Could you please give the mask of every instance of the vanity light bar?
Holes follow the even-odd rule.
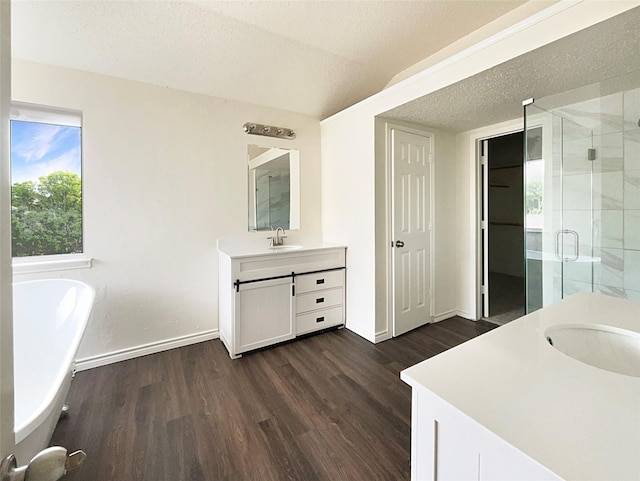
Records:
[[[248,122],[243,125],[243,130],[248,134],[259,135],[280,138],[291,139],[295,139],[296,135],[295,131],[291,129],[266,125],[258,124]]]

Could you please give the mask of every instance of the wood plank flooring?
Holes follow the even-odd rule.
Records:
[[[80,481],[129,481],[334,480],[409,480],[411,391],[398,377],[401,370],[496,327],[488,322],[452,318],[375,345],[342,328],[245,355],[232,361],[218,339],[77,373],[69,394],[70,415],[59,422],[51,443],[73,449],[84,449],[88,456],[83,465],[64,479]]]

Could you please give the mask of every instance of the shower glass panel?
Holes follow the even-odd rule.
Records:
[[[592,227],[594,197],[593,182],[593,161],[589,160],[593,147],[593,135],[590,129],[563,117],[561,121],[561,133],[562,159],[560,172],[553,173],[560,178],[556,183],[560,184],[562,204],[559,211],[561,226],[556,233],[556,264],[561,266],[561,270],[557,266],[554,281],[558,286],[563,298],[576,292],[593,291],[593,264]]]
[[[557,114],[532,104],[525,107],[525,128],[527,133],[525,143],[525,223],[527,312],[531,312],[576,292],[593,290],[593,252],[591,231],[593,210],[592,185],[593,163],[589,160],[593,138],[591,130]]]
[[[628,76],[614,79],[537,101],[525,107],[525,189],[526,309],[531,312],[577,292],[599,292],[614,296],[640,300],[640,165],[640,74],[636,72]]]

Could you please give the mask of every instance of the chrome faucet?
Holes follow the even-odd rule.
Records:
[[[286,238],[285,231],[283,227],[280,226],[276,228],[275,232],[275,236],[270,237],[268,238],[271,239],[270,247],[275,247],[284,245],[284,238]],[[282,233],[282,235],[279,234]]]

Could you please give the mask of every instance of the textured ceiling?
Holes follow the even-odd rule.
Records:
[[[522,116],[522,101],[529,98],[539,99],[621,75],[633,73],[630,77],[640,79],[640,6],[622,14],[540,48],[445,88],[382,114],[386,118],[406,121],[437,128],[458,132],[517,118]],[[591,89],[594,94],[605,94],[609,92],[597,92]],[[555,101],[562,101],[559,96]]]
[[[296,1],[176,1],[52,0],[46,1],[12,0],[12,48],[14,57],[48,64],[57,65],[303,113],[319,118],[324,118],[378,92],[399,72],[523,4],[525,0],[333,1],[300,0]]]

